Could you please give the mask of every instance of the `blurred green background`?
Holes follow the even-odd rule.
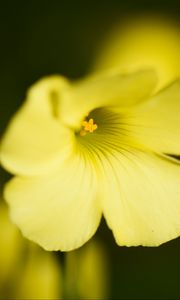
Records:
[[[0,135],[3,132],[10,118],[23,101],[27,88],[35,81],[45,75],[57,73],[62,74],[70,78],[77,78],[86,74],[90,68],[101,42],[114,25],[119,20],[129,14],[152,12],[158,12],[172,17],[176,19],[180,18],[180,1],[152,0],[139,1],[135,0],[117,1],[113,0],[109,1],[58,1],[54,0],[22,1],[11,1],[1,2],[0,9],[0,40],[1,44],[0,51],[0,99],[1,103],[0,116]],[[110,268],[110,299],[180,299],[180,238],[165,244],[157,248],[146,248],[140,247],[134,248],[118,247],[115,243],[111,233],[103,221],[97,234],[102,240],[107,250]],[[7,176],[1,169],[1,184],[6,180]]]

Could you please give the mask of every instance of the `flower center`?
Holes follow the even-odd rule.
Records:
[[[82,130],[80,131],[80,135],[83,136],[84,136],[88,133],[93,133],[98,127],[98,126],[95,122],[94,124],[94,120],[95,119],[91,118],[88,120],[84,120],[82,123]]]

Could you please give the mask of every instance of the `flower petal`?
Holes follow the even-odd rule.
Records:
[[[19,272],[18,277],[16,274],[17,280],[15,283],[15,291],[13,291],[13,298],[16,299],[49,299],[62,299],[62,286],[61,265],[56,258],[53,253],[46,252],[34,244],[28,244],[28,251],[25,261],[21,262],[22,266],[21,272]],[[17,274],[19,270],[17,267]]]
[[[9,182],[5,189],[5,199],[9,202],[12,218],[22,231],[25,236],[37,243],[47,250],[57,250],[68,251],[81,246],[95,233],[101,218],[101,212],[96,197],[96,179],[90,165],[79,157],[77,157],[73,160],[70,159],[62,170],[48,177],[29,179],[16,177]]]
[[[118,68],[120,72],[132,72],[143,67],[148,68],[152,68],[156,70],[158,75],[158,79],[157,89],[160,89],[176,79],[180,74],[180,32],[178,23],[172,19],[164,17],[160,15],[154,16],[156,15],[143,14],[143,16],[136,16],[132,15],[122,23],[116,26],[112,32],[107,37],[101,47],[101,49],[95,63],[94,70],[102,70],[110,68]]]
[[[63,78],[54,76],[44,79],[35,84],[30,90],[26,101],[22,108],[18,111],[12,120],[2,140],[0,159],[2,163],[10,172],[27,175],[42,174],[46,173],[57,166],[68,154],[72,148],[73,140],[73,136],[72,132],[61,124],[58,116],[59,104],[61,97],[61,91],[67,85]]]
[[[180,169],[179,165],[152,154],[145,153],[130,149],[119,154],[113,155],[103,164],[104,170],[104,181],[102,186],[101,195],[103,210],[106,219],[109,226],[112,230],[118,245],[135,246],[141,245],[146,246],[157,246],[165,242],[180,236],[180,187],[179,183],[180,175]]]
[[[180,81],[177,81],[169,87],[162,91],[151,99],[138,105],[132,109],[126,122],[128,123],[129,135],[134,137],[134,140],[157,152],[180,155],[180,89]]]
[[[7,208],[4,204],[2,199],[0,197],[0,240],[1,244],[0,259],[0,269],[1,267],[0,276],[0,282],[1,290],[5,283],[6,282],[8,282],[12,275],[12,270],[17,268],[18,264],[19,266],[20,259],[23,253],[24,248],[23,245],[23,241],[20,234],[18,229],[15,225],[10,222]],[[2,289],[1,291],[1,298],[2,296]]]
[[[63,94],[63,99],[61,107],[62,117],[65,123],[71,126],[78,127],[81,122],[88,113],[92,110],[99,107],[110,106],[117,106],[125,107],[130,106],[141,101],[151,95],[156,83],[156,75],[154,71],[150,70],[146,70],[133,73],[129,75],[121,75],[116,72],[99,75],[92,77],[90,77],[75,83],[67,90]]]

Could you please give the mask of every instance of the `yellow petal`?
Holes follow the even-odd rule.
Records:
[[[0,203],[0,242],[1,246],[0,255],[0,291],[2,287],[3,288],[5,282],[9,281],[12,276],[13,273],[19,262],[19,260],[23,252],[23,242],[20,234],[18,229],[15,225],[11,223],[8,215],[8,211],[6,207],[3,203]]]
[[[81,295],[81,299],[108,299],[109,289],[109,281],[110,277],[109,275],[110,271],[108,267],[108,259],[106,251],[105,246],[97,242],[91,242],[87,246],[79,250],[79,265],[78,279],[77,283],[79,291],[79,295]]]
[[[180,155],[180,81],[176,81],[176,82],[149,100],[136,106],[129,112],[129,116],[127,115],[127,120],[129,132],[129,136],[133,137],[135,141],[157,152]]]
[[[179,77],[180,73],[180,29],[177,24],[170,19],[159,16],[151,15],[144,15],[142,16],[132,16],[117,26],[115,28],[106,39],[101,48],[101,50],[97,58],[95,67],[96,71],[101,69],[112,68],[119,69],[120,72],[131,72],[143,67],[146,68],[154,68],[158,74],[159,80],[157,88],[159,89]]]
[[[118,245],[135,246],[141,245],[146,246],[156,246],[180,236],[180,169],[179,165],[166,160],[150,153],[145,154],[135,150],[128,149],[120,154],[113,155],[103,164],[104,170],[104,181],[101,187],[101,194],[104,216],[113,232]]]
[[[79,247],[87,241],[95,232],[100,221],[101,213],[96,197],[96,179],[89,164],[80,157],[75,157],[77,158],[66,163],[65,167],[56,173],[41,179],[28,179],[16,177],[9,182],[5,189],[5,198],[8,202],[10,206],[12,218],[22,231],[25,236],[39,244],[47,250],[58,250],[67,251]]]
[[[52,253],[46,252],[34,245],[31,245],[28,250],[29,250],[26,260],[21,268],[21,274],[17,279],[15,293],[15,299],[61,299],[62,282],[60,265],[56,260]]]
[[[69,125],[74,127],[78,127],[81,122],[88,113],[92,110],[99,107],[111,105],[109,106],[117,106],[126,107],[139,102],[143,100],[150,95],[151,95],[156,83],[156,75],[154,71],[151,70],[141,71],[127,75],[122,75],[116,72],[98,75],[91,77],[85,79],[75,83],[69,89],[65,90],[63,94],[63,98],[61,108],[61,116],[64,122]]]
[[[50,77],[42,80],[35,84],[29,91],[26,102],[12,120],[2,140],[0,158],[2,163],[10,172],[28,175],[46,173],[60,164],[60,163],[68,154],[71,151],[73,142],[73,135],[71,131],[63,126],[60,122],[60,118],[58,115],[59,103],[61,99],[61,92],[66,85],[64,79],[60,77]]]
[[[110,271],[108,267],[108,259],[105,247],[106,246],[96,241],[92,241],[79,249],[75,251],[68,252],[66,255],[65,268],[65,291],[66,299],[108,299],[109,289],[109,275]]]

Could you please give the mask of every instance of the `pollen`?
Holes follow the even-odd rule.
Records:
[[[93,133],[98,127],[96,123],[94,123],[94,121],[92,118],[87,121],[86,120],[82,122],[82,127],[84,128],[80,131],[80,135],[83,136],[84,136],[88,133]]]

